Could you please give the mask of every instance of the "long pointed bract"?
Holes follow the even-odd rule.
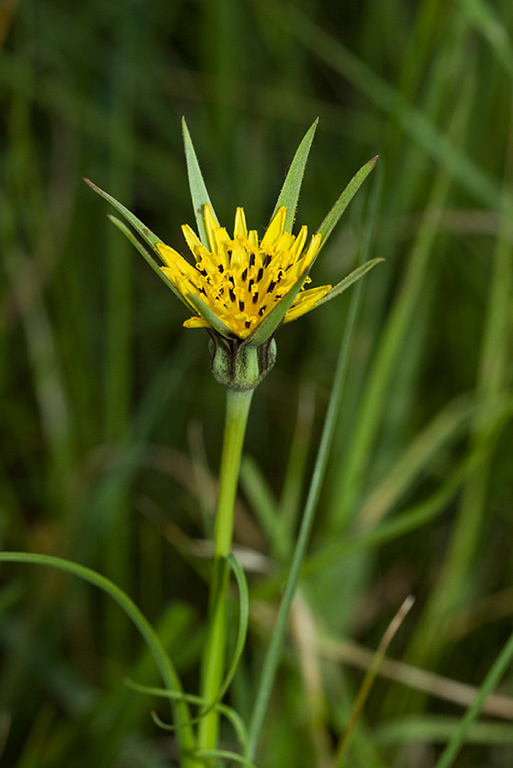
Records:
[[[280,207],[285,206],[287,212],[285,222],[285,231],[292,232],[299,195],[306,165],[318,122],[318,117],[305,135],[298,148],[289,169],[284,183],[271,218],[272,220]]]
[[[182,128],[186,160],[189,184],[192,201],[200,239],[204,246],[208,248],[209,244],[204,221],[204,211],[205,205],[209,204],[217,222],[217,218],[206,187],[189,131],[184,117],[182,120]]]
[[[114,224],[127,238],[145,259],[150,266],[172,291],[177,298],[190,310],[190,307],[186,301],[157,263],[152,254],[148,252],[141,242],[137,239],[132,231],[120,220],[116,217],[109,214],[108,217]]]
[[[376,265],[385,260],[382,258],[376,258],[367,262],[355,269],[341,281],[331,288],[330,291],[315,304],[314,308],[316,308],[322,304],[330,300],[343,292],[362,277]]]
[[[376,156],[365,164],[354,176],[343,191],[327,215],[316,232],[321,233],[323,246],[345,210],[352,199],[364,181],[376,165],[379,156]]]
[[[299,278],[289,291],[275,306],[271,311],[258,325],[255,330],[244,342],[251,346],[259,346],[269,339],[274,333],[284,318],[287,311],[289,310],[302,287],[308,274],[307,269]]]
[[[212,329],[224,337],[230,339],[234,339],[235,335],[198,295],[192,293],[187,294],[187,298],[201,316],[209,325]]]
[[[87,178],[84,178],[85,183],[93,189],[98,194],[111,203],[134,228],[150,247],[156,250],[156,244],[163,241],[154,233],[123,205],[113,197],[100,188]]]

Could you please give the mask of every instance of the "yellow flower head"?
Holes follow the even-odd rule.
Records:
[[[307,227],[303,226],[296,237],[285,229],[286,209],[283,205],[277,211],[260,242],[256,230],[248,231],[243,207],[237,208],[233,236],[229,236],[225,228],[219,226],[209,204],[204,205],[204,218],[209,247],[204,246],[189,224],[181,228],[195,261],[194,266],[175,250],[162,243],[156,245],[165,266],[160,268],[194,312],[194,316],[184,322],[187,328],[210,327],[209,322],[197,312],[190,298],[199,297],[234,336],[242,340],[247,338],[304,275],[306,283],[311,281],[306,275],[321,246],[321,234],[314,234],[306,248]],[[324,286],[300,291],[285,315],[283,322],[289,322],[309,311],[327,294],[331,286]]]
[[[206,327],[211,337],[211,368],[217,380],[234,389],[245,390],[254,388],[272,367],[276,358],[275,333],[281,324],[293,320],[343,292],[380,260],[376,258],[358,267],[334,286],[326,285],[309,289],[304,287],[310,280],[308,274],[313,263],[352,198],[375,165],[377,157],[366,163],[351,180],[308,243],[308,229],[303,225],[296,236],[291,233],[305,167],[318,121],[308,130],[298,148],[290,166],[270,224],[260,241],[256,230],[248,230],[243,208],[237,208],[233,236],[217,223],[187,126],[183,120],[184,143],[189,181],[198,234],[188,225],[181,227],[194,260],[189,261],[174,249],[166,245],[120,202],[86,179],[90,186],[117,209],[129,226],[115,217],[110,217],[193,315],[183,323],[188,328]]]

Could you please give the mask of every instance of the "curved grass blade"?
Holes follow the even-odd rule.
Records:
[[[288,232],[292,231],[301,186],[308,157],[318,123],[318,117],[305,135],[300,144],[295,154],[287,174],[275,207],[271,217],[271,222],[281,205],[286,207],[286,216],[284,229]]]
[[[243,569],[231,552],[226,558],[234,574],[239,590],[239,622],[236,642],[232,660],[224,680],[214,700],[209,702],[202,698],[160,689],[151,688],[127,681],[128,685],[142,692],[180,700],[181,699],[204,706],[196,718],[190,720],[187,725],[192,725],[198,722],[213,709],[217,709],[232,720],[231,716],[227,714],[221,703],[222,698],[228,689],[235,675],[245,646],[249,617],[249,595],[247,583]],[[164,726],[170,730],[175,730],[181,726]]]
[[[195,757],[200,759],[207,758],[219,758],[228,761],[236,762],[248,768],[258,768],[252,761],[245,757],[227,750],[216,750],[202,749],[196,751],[194,754]]]
[[[195,749],[195,736],[189,724],[190,714],[188,706],[183,697],[182,685],[174,667],[159,637],[149,622],[129,596],[110,580],[97,572],[85,566],[55,556],[18,552],[0,552],[0,562],[12,562],[42,565],[58,569],[76,576],[98,587],[114,599],[136,626],[146,643],[155,661],[164,681],[171,691],[179,693],[181,697],[175,702],[174,713],[177,723],[182,726],[179,732],[179,740],[183,753],[183,766],[191,766],[195,765],[190,759],[190,755]]]
[[[176,700],[183,700],[190,704],[207,709],[210,704],[202,697],[191,694],[182,693],[152,686],[145,686],[128,679],[124,681],[126,686],[133,690],[146,695]],[[221,703],[217,703],[214,708],[221,713],[231,724],[237,737],[239,743],[243,749],[247,742],[247,734],[244,722],[238,713],[231,707]],[[152,713],[152,718],[157,725],[161,728],[168,731],[176,731],[180,726],[173,724],[165,723],[156,713]],[[197,722],[201,717],[193,719],[189,724]]]
[[[225,694],[234,677],[240,661],[245,645],[249,620],[249,593],[246,578],[242,567],[232,553],[226,557],[236,579],[239,591],[239,622],[237,638],[232,661],[218,695],[219,700]]]
[[[208,239],[203,216],[204,206],[209,203],[216,221],[218,221],[207,190],[192,141],[185,119],[186,118],[182,118],[182,128],[186,160],[190,191],[200,239],[204,246],[209,248]]]

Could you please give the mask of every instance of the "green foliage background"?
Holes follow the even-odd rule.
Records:
[[[412,593],[417,600],[389,651],[391,656],[447,678],[478,687],[512,632],[513,354],[512,42],[513,8],[508,0],[367,0],[357,3],[322,0],[130,0],[124,1],[4,0],[0,4],[0,536],[2,549],[58,554],[100,570],[124,588],[158,627],[189,690],[195,691],[206,609],[204,538],[211,529],[225,395],[209,374],[205,333],[182,330],[183,308],[106,218],[107,206],[81,182],[85,175],[123,202],[167,242],[185,253],[180,224],[192,221],[179,121],[185,114],[217,213],[231,228],[235,207],[244,204],[250,227],[265,228],[293,152],[309,125],[320,116],[297,217],[314,231],[352,174],[379,152],[379,166],[351,205],[314,269],[315,284],[336,283],[353,267],[364,237],[370,237],[369,256],[387,260],[366,276],[343,404],[304,576],[258,760],[260,766],[326,766],[348,718],[365,666],[360,645],[374,650],[403,599]],[[133,768],[168,765],[173,758],[173,737],[153,726],[148,710],[165,708],[122,685],[124,677],[158,685],[156,669],[120,610],[83,583],[29,565],[3,565],[0,574],[0,763],[21,768]],[[236,539],[250,573],[252,608],[250,643],[229,700],[247,718],[309,480],[349,301],[348,293],[279,332],[277,367],[256,392],[247,439]],[[430,677],[431,692],[419,689],[410,667],[400,666],[375,683],[356,732],[348,766],[433,767],[463,712],[445,679]],[[455,766],[511,766],[513,701],[505,697],[473,729]],[[500,685],[504,697],[512,691],[509,671]]]

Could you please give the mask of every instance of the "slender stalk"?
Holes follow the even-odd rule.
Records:
[[[227,388],[227,406],[224,437],[220,474],[220,483],[214,542],[214,556],[209,607],[209,632],[203,662],[203,675],[202,696],[209,701],[215,700],[221,685],[224,671],[226,636],[226,600],[228,584],[229,567],[226,559],[231,550],[233,530],[234,507],[243,443],[253,390],[240,392]],[[217,747],[219,723],[219,711],[211,710],[201,721],[199,726],[198,745],[200,749],[213,749]]]

